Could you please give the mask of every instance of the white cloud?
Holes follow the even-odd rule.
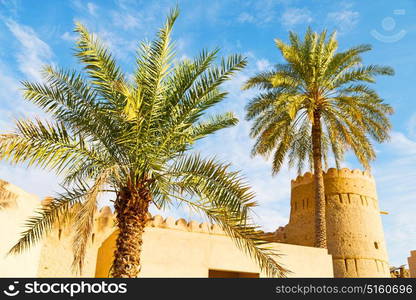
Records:
[[[414,113],[410,118],[408,122],[407,127],[409,134],[410,137],[415,138],[416,138],[416,113]]]
[[[289,219],[287,214],[282,214],[286,212],[286,208],[283,211],[277,208],[265,208],[263,204],[262,206],[255,208],[255,215],[253,218],[255,223],[261,225],[261,229],[266,232],[273,232],[279,228],[277,227],[284,226],[288,223]]]
[[[250,14],[246,12],[244,12],[240,14],[237,20],[239,21],[237,22],[244,23],[254,23],[255,21],[255,17]]]
[[[376,180],[381,210],[388,211],[389,215],[383,216],[383,225],[384,225],[388,251],[391,264],[397,266],[406,263],[406,258],[416,243],[416,225],[414,219],[416,208],[416,168],[416,140],[412,139],[402,132],[393,131],[391,135],[391,142],[380,146],[380,156],[382,155],[384,159],[379,159],[376,164],[373,171]]]
[[[288,4],[281,1],[274,0],[252,1],[248,0],[243,3],[247,10],[239,14],[236,20],[240,23],[250,23],[254,24],[258,26],[263,26],[278,21],[278,14],[281,10],[280,5],[283,4]]]
[[[96,16],[97,11],[98,7],[98,6],[91,2],[88,2],[87,5],[87,9],[90,15],[95,16]]]
[[[19,90],[20,86],[18,81],[14,78],[2,71],[0,74],[0,97],[1,101],[0,112],[0,124],[1,132],[10,132],[14,127],[14,122],[13,122],[17,115],[21,115],[29,112],[34,110],[31,108],[27,109],[27,105],[21,101],[20,92]]]
[[[307,24],[312,22],[313,18],[311,13],[309,9],[305,8],[287,8],[281,17],[281,21],[285,27],[292,27],[301,24]]]
[[[82,12],[85,12],[94,17],[98,16],[97,15],[98,6],[95,3],[91,2],[87,2],[85,5],[85,1],[81,0],[72,0],[71,2],[74,7],[78,10]]]
[[[402,155],[416,155],[416,141],[414,141],[407,137],[404,133],[395,131],[394,130],[391,134],[391,140],[389,144],[391,148],[397,151]]]
[[[12,20],[9,20],[5,23],[14,36],[19,42],[21,47],[18,50],[16,55],[18,63],[19,69],[28,79],[37,81],[41,80],[40,72],[43,65],[50,62],[53,55],[52,51],[48,45],[40,39],[32,28],[28,26],[21,25]]]
[[[271,63],[266,59],[260,59],[256,61],[256,66],[258,70],[258,71],[262,72],[267,70],[270,69],[271,65]]]
[[[136,17],[131,14],[125,12],[121,12],[115,11],[112,16],[114,26],[116,26],[124,29],[125,30],[133,29],[141,27],[141,24],[138,17]]]
[[[14,127],[14,120],[21,118],[32,118],[44,114],[33,105],[23,100],[21,94],[21,85],[19,81],[23,79],[34,81],[42,80],[40,72],[44,64],[51,63],[53,53],[49,45],[39,38],[35,31],[30,27],[19,24],[11,19],[5,21],[7,27],[19,43],[15,50],[18,70],[7,63],[0,61],[0,95],[1,102],[0,113],[0,126],[2,129],[2,133],[11,131]],[[28,169],[23,166],[13,166],[4,162],[0,162],[0,178],[11,182],[30,192],[42,197],[49,195],[58,187],[56,175],[55,174],[37,169]],[[19,70],[22,74],[18,74]]]
[[[76,34],[72,34],[68,32],[63,32],[65,33],[61,35],[61,39],[66,40],[64,41],[72,42],[76,41],[77,37],[77,35]]]
[[[30,193],[37,195],[41,199],[42,199],[48,196],[54,196],[57,192],[61,190],[58,184],[58,181],[55,173],[31,167],[30,169],[22,166],[13,166],[4,162],[0,162],[0,178],[9,182],[21,188]]]
[[[17,47],[13,47],[13,53],[15,54],[17,62],[17,67],[5,61],[0,61],[0,94],[1,105],[0,110],[0,127],[5,131],[10,131],[14,126],[14,120],[23,117],[32,117],[42,115],[41,111],[31,104],[22,99],[20,80],[25,79],[36,81],[42,80],[40,72],[45,63],[50,63],[50,59],[53,55],[52,51],[49,46],[38,37],[32,28],[21,25],[12,20],[6,20],[5,24],[19,43]]]
[[[157,29],[162,23],[160,18],[165,16],[170,8],[158,2],[150,2],[144,7],[136,1],[124,0],[115,1],[115,5],[110,9],[101,9],[97,17],[97,9],[95,9],[95,16],[89,14],[85,16],[85,12],[88,11],[87,6],[82,3],[78,0],[73,0],[73,5],[78,11],[78,15],[74,17],[74,20],[82,23],[102,41],[109,47],[111,52],[116,56],[116,59],[121,60],[129,66],[134,66],[134,56],[137,50],[138,42],[146,38],[152,39]],[[70,41],[74,37],[69,33],[65,33],[60,37],[66,40]]]
[[[342,10],[328,13],[327,17],[330,22],[334,23],[341,33],[344,32],[348,31],[354,28],[358,23],[360,14],[359,13],[359,12],[348,9],[344,9]]]

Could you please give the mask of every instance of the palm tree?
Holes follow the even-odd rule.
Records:
[[[24,163],[50,169],[63,176],[64,191],[54,198],[52,202],[29,220],[26,228],[17,244],[11,249],[10,253],[20,253],[38,241],[51,229],[54,222],[67,220],[69,215],[75,215],[72,225],[75,231],[73,268],[81,272],[87,243],[92,230],[93,216],[102,193],[113,193],[118,235],[112,270],[112,277],[135,277],[139,274],[142,239],[150,204],[165,209],[180,203],[205,214],[211,222],[216,222],[245,251],[250,254],[270,276],[284,276],[285,270],[273,258],[273,253],[264,244],[261,233],[251,221],[250,212],[255,204],[254,195],[239,173],[229,170],[229,165],[210,159],[204,159],[197,154],[189,152],[195,142],[221,129],[235,125],[237,120],[232,113],[228,113],[205,117],[205,112],[226,97],[227,93],[220,90],[220,86],[246,65],[246,59],[237,54],[221,60],[219,67],[213,64],[218,51],[202,51],[199,56],[192,60],[175,61],[174,51],[170,38],[173,25],[178,15],[178,10],[174,8],[153,42],[140,44],[136,63],[136,68],[132,76],[126,76],[117,65],[115,59],[99,40],[79,23],[74,30],[79,34],[75,55],[84,66],[85,72],[69,71],[46,66],[44,83],[23,82],[25,98],[37,105],[52,117],[54,121],[28,120],[18,121],[15,132],[0,136],[0,158],[16,163]]]
[[[338,47],[335,32],[327,38],[327,32],[315,33],[309,27],[302,41],[293,31],[289,33],[290,43],[287,44],[277,38],[275,42],[286,63],[276,65],[273,70],[260,73],[247,80],[243,88],[248,89],[256,87],[261,90],[260,94],[253,98],[247,106],[246,119],[254,121],[250,132],[251,138],[257,138],[252,150],[253,155],[273,155],[272,171],[275,175],[281,168],[287,156],[290,168],[297,165],[298,173],[302,173],[306,162],[314,174],[315,198],[315,246],[326,248],[325,199],[322,160],[327,166],[327,158],[331,150],[338,168],[346,151],[352,150],[362,165],[369,170],[369,162],[375,158],[375,152],[371,143],[371,138],[378,142],[386,141],[391,126],[388,117],[393,111],[391,107],[383,101],[369,83],[375,83],[375,75],[393,75],[394,71],[390,68],[376,65],[363,66],[361,54],[372,49],[369,45],[361,45],[341,52],[337,51]]]

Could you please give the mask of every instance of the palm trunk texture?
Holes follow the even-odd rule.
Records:
[[[325,203],[325,196],[323,175],[322,164],[322,131],[320,119],[320,112],[316,111],[314,114],[314,122],[312,126],[312,138],[313,154],[314,176],[315,198],[315,247],[323,248],[327,248],[326,230]]]
[[[112,268],[112,277],[119,278],[135,278],[139,275],[140,269],[140,257],[142,249],[142,237],[146,224],[149,205],[151,200],[151,196],[148,190],[143,188],[134,193],[130,190],[126,188],[119,193],[115,205],[119,234],[116,241],[116,249],[114,253],[114,260]]]

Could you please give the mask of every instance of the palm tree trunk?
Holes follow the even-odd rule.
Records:
[[[117,215],[117,223],[119,230],[119,234],[116,241],[116,249],[114,253],[114,260],[112,268],[112,277],[119,278],[136,278],[140,271],[140,257],[142,249],[142,237],[146,225],[148,209],[151,199],[151,195],[147,189],[143,188],[138,190],[138,192],[133,192],[127,188],[126,188],[118,194],[115,204],[115,208]]]
[[[312,126],[312,138],[313,156],[314,176],[315,198],[315,247],[327,248],[326,229],[325,204],[325,196],[323,175],[322,164],[322,131],[320,119],[320,112],[315,110],[314,115],[314,122]]]

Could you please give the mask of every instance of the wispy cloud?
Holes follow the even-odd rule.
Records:
[[[14,126],[14,120],[21,117],[32,118],[36,116],[42,115],[41,111],[31,104],[23,100],[21,94],[21,87],[20,80],[25,79],[33,81],[41,81],[41,76],[40,71],[45,63],[52,63],[53,52],[49,45],[41,39],[35,31],[31,27],[20,24],[11,19],[6,19],[4,23],[18,43],[12,46],[15,53],[17,69],[12,69],[8,63],[0,60],[0,99],[1,103],[0,110],[0,126],[3,132],[10,132]],[[24,187],[28,192],[35,193],[43,197],[50,193],[58,187],[56,176],[48,172],[37,169],[27,169],[23,167],[12,166],[4,162],[0,162],[0,172],[1,178],[19,186]]]
[[[391,265],[400,265],[406,262],[403,259],[408,255],[410,250],[409,245],[416,245],[416,225],[414,221],[414,217],[416,209],[416,200],[415,202],[416,188],[415,184],[416,180],[416,139],[412,138],[404,132],[393,131],[391,135],[391,141],[388,143],[379,147],[381,154],[390,159],[378,161],[373,171],[376,179],[379,198],[381,209],[389,212],[389,215],[383,216],[383,219]]]
[[[255,23],[256,20],[254,16],[246,12],[241,13],[238,17],[237,20],[237,21],[241,23]]]
[[[232,162],[235,169],[242,170],[256,193],[259,205],[256,209],[258,222],[267,230],[274,230],[278,227],[286,224],[289,213],[290,179],[297,175],[285,168],[277,177],[271,177],[270,162],[262,157],[249,157],[253,141],[248,136],[251,124],[244,120],[244,107],[257,91],[241,91],[241,84],[256,72],[269,69],[276,60],[276,52],[272,50],[272,38],[279,36],[287,37],[286,29],[293,27],[301,33],[307,24],[336,28],[342,33],[356,28],[359,22],[370,22],[358,13],[365,5],[358,2],[354,5],[351,1],[336,2],[325,1],[326,5],[313,1],[270,0],[220,1],[180,1],[182,12],[174,32],[178,48],[178,57],[191,57],[201,48],[219,45],[227,53],[246,51],[249,46],[253,53],[246,53],[251,65],[223,87],[230,92],[229,99],[218,107],[216,111],[234,111],[240,119],[238,126],[222,131],[198,144],[203,155],[216,155],[220,160]],[[35,112],[34,106],[22,101],[19,81],[23,79],[38,80],[41,65],[55,58],[50,46],[69,51],[68,46],[76,37],[65,24],[69,24],[70,20],[79,20],[104,40],[124,68],[129,72],[128,68],[134,66],[134,54],[139,40],[151,39],[173,4],[171,0],[149,1],[123,0],[106,1],[86,0],[71,0],[71,10],[67,10],[65,5],[57,6],[57,14],[61,13],[63,23],[57,26],[56,41],[47,46],[45,35],[40,35],[39,29],[55,26],[46,20],[36,20],[25,15],[33,12],[22,5],[25,1],[1,0],[3,18],[12,19],[0,33],[3,44],[0,56],[0,127],[7,131],[12,125],[13,119],[19,115]],[[402,264],[410,249],[416,242],[414,219],[416,187],[416,153],[416,114],[409,119],[396,118],[395,127],[405,128],[401,132],[393,131],[391,143],[377,146],[378,157],[373,170],[377,182],[381,208],[391,213],[383,217],[389,253],[393,264]],[[44,196],[56,190],[56,178],[49,173],[32,169],[9,167],[0,162],[0,176],[31,192]],[[180,217],[191,218],[189,212],[179,209],[163,213]],[[73,66],[64,54],[59,56],[60,64]],[[393,83],[386,88],[390,93],[401,95]],[[237,26],[242,29],[244,39],[234,31]],[[380,59],[380,52],[374,51],[372,55],[376,61]],[[367,34],[361,33],[356,37],[365,42]],[[377,13],[380,21],[387,13],[382,10]],[[403,69],[398,69],[397,76],[410,73]],[[354,165],[353,157],[348,157],[347,165]],[[347,45],[352,41],[345,37],[341,40]],[[49,5],[39,1],[39,7]],[[25,20],[22,26],[17,20]],[[403,100],[403,105],[412,106]],[[254,55],[257,50],[261,57]]]
[[[358,11],[353,10],[353,4],[348,2],[342,2],[340,10],[327,13],[327,20],[331,23],[337,28],[340,33],[344,33],[353,29],[357,25],[359,21],[360,15]]]
[[[279,15],[281,8],[282,1],[268,0],[262,1],[245,1],[244,10],[240,13],[239,13],[237,18],[237,22],[242,23],[249,23],[254,24],[258,26],[263,26],[269,24],[274,23],[279,21]]]
[[[96,16],[97,15],[97,11],[98,7],[97,5],[91,2],[88,2],[87,4],[87,8],[90,15]]]
[[[0,128],[6,131],[11,129],[13,125],[11,121],[13,118],[15,113],[21,113],[25,111],[20,101],[20,85],[18,80],[12,75],[10,71],[4,63],[0,62],[0,69],[2,70],[0,73],[0,100],[2,105],[0,107]]]
[[[53,55],[53,53],[49,45],[39,38],[35,32],[31,27],[20,24],[12,20],[7,20],[6,25],[20,44],[16,55],[19,69],[28,79],[37,81],[41,80],[40,71],[43,65],[50,62]]]
[[[2,8],[8,11],[8,15],[10,16],[14,16],[15,17],[17,15],[21,5],[20,6],[20,2],[17,0],[0,0],[0,6],[4,7]]]
[[[266,59],[258,59],[256,62],[256,66],[258,70],[258,71],[262,72],[267,70],[271,68],[272,64]]]
[[[72,0],[71,3],[78,11],[89,14],[90,15],[96,17],[97,15],[98,10],[99,6],[92,2],[87,2],[80,0]]]
[[[169,10],[171,6],[158,2],[150,2],[145,5],[136,1],[124,0],[115,1],[115,5],[111,5],[110,8],[102,9],[95,5],[90,7],[79,0],[73,0],[73,5],[76,10],[76,15],[73,20],[78,21],[87,26],[90,31],[98,36],[110,49],[116,58],[129,65],[132,65],[134,55],[138,45],[138,42],[144,39],[151,39],[156,29],[163,23],[162,21]],[[73,34],[65,32],[61,36],[62,39],[69,41],[74,38]]]
[[[307,8],[288,8],[283,14],[281,18],[281,21],[283,25],[290,28],[301,24],[303,25],[311,23],[313,19],[311,11]]]
[[[77,35],[73,33],[68,32],[64,32],[60,37],[61,37],[61,39],[65,40],[65,41],[73,43],[77,39]]]
[[[116,26],[125,30],[133,29],[141,27],[142,25],[139,20],[139,18],[127,12],[114,11],[113,13],[112,11],[112,18],[114,26]]]
[[[410,137],[415,138],[416,138],[416,113],[414,113],[410,118],[407,125],[408,130]]]
[[[416,157],[416,141],[414,141],[401,132],[393,131],[391,135],[391,140],[389,144],[389,148],[395,151],[398,151],[395,153],[400,153],[401,155],[406,156],[411,155],[411,156],[415,155]]]

